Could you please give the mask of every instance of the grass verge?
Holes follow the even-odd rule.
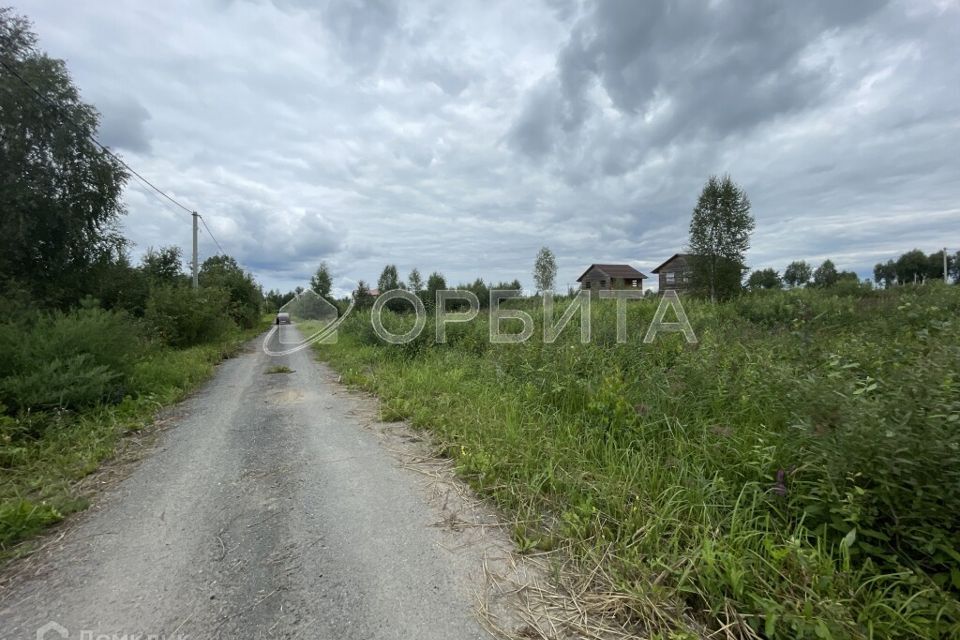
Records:
[[[216,364],[235,353],[243,343],[257,335],[262,327],[243,332],[236,332],[214,344],[207,344],[181,349],[164,347],[151,350],[134,364],[131,374],[131,388],[137,390],[118,403],[76,411],[45,412],[34,417],[45,422],[37,437],[16,439],[5,434],[0,440],[0,471],[4,480],[0,484],[0,562],[29,553],[34,536],[70,514],[87,508],[92,489],[82,481],[116,453],[124,438],[149,428],[155,421],[159,410],[182,399],[212,375]]]
[[[436,346],[426,335],[407,345],[384,345],[373,335],[367,314],[356,314],[343,325],[337,344],[316,347],[347,381],[379,394],[383,420],[404,420],[433,434],[464,479],[515,518],[514,539],[522,550],[562,549],[585,567],[601,567],[621,617],[652,637],[833,638],[960,638],[960,380],[960,288],[929,286],[888,291],[793,291],[749,296],[718,306],[690,301],[686,306],[700,343],[692,349],[675,333],[646,346],[640,341],[657,303],[637,303],[628,317],[634,332],[626,344],[617,344],[614,305],[595,304],[592,343],[581,346],[572,327],[554,344],[489,345],[487,320],[448,326],[448,343]],[[387,315],[386,323],[402,334],[413,319]],[[532,303],[527,310],[542,331],[543,315]]]

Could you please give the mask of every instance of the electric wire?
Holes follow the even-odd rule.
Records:
[[[148,180],[102,143],[92,134],[84,132],[85,136],[105,153],[119,163],[134,176],[158,194],[190,215],[194,212]],[[41,92],[28,81],[15,69],[5,61],[0,58],[0,64],[38,97],[47,104],[59,112],[61,116],[77,130],[82,131],[81,127],[67,114],[63,108]]]

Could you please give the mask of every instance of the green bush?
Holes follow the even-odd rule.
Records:
[[[94,405],[112,395],[116,395],[122,378],[121,374],[103,365],[96,365],[92,354],[82,354],[68,359],[59,358],[49,361],[39,361],[27,371],[0,380],[0,398],[12,409],[18,411],[60,408],[76,409]]]
[[[220,289],[207,287],[196,289],[178,285],[158,285],[152,289],[146,307],[145,320],[150,330],[166,344],[177,347],[185,347],[220,340],[235,326],[228,313],[230,305],[228,292]]]
[[[70,313],[58,312],[0,325],[0,402],[12,412],[58,408],[76,409],[94,405],[102,401],[122,397],[125,392],[125,383],[137,357],[144,347],[137,325],[128,315],[88,306]]]

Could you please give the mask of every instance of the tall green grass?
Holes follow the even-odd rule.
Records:
[[[410,345],[384,345],[377,341],[364,314],[348,319],[337,344],[317,347],[349,380],[380,393],[386,419],[404,419],[435,434],[466,479],[518,519],[515,536],[521,548],[565,547],[584,563],[603,562],[619,591],[629,596],[634,618],[654,631],[677,631],[684,616],[743,637],[794,638],[960,638],[960,398],[960,288],[929,286],[880,292],[805,290],[752,295],[721,305],[685,301],[700,343],[692,348],[678,335],[661,335],[652,346],[640,342],[657,302],[640,302],[629,307],[629,343],[616,343],[614,305],[595,301],[593,343],[580,346],[576,327],[569,327],[556,344],[489,345],[486,320],[448,327],[449,343],[435,346],[426,334]],[[413,323],[411,318],[389,317],[393,327]],[[543,322],[535,305],[529,306],[540,332]]]
[[[182,398],[213,373],[214,365],[232,353],[241,341],[252,338],[260,329],[242,332],[235,329],[219,334],[216,340],[182,349],[166,346],[150,336],[150,331],[125,314],[88,308],[64,314],[36,315],[0,324],[0,549],[0,561],[29,550],[21,542],[87,504],[87,493],[77,482],[98,469],[102,462],[113,455],[124,435],[150,425],[159,409]]]

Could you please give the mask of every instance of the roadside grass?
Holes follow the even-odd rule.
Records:
[[[658,637],[703,636],[704,628],[722,637],[793,638],[960,638],[960,288],[930,285],[892,290],[791,291],[749,296],[721,305],[685,301],[700,344],[690,348],[678,334],[660,336],[652,346],[640,343],[657,302],[641,302],[630,307],[628,343],[616,344],[614,304],[594,301],[592,344],[579,345],[577,326],[568,327],[555,344],[489,345],[485,318],[447,327],[448,343],[432,345],[431,322],[420,338],[407,345],[383,345],[373,335],[368,314],[355,314],[342,326],[337,344],[316,347],[347,381],[380,395],[383,420],[408,420],[414,427],[429,430],[466,480],[514,518],[513,535],[522,551],[562,549],[585,569],[601,565],[610,582],[597,587],[619,594],[621,616]],[[386,324],[401,333],[412,324],[412,317],[387,315]],[[542,332],[542,313],[531,303],[527,308]]]
[[[89,408],[28,413],[18,417],[0,416],[0,471],[4,480],[0,483],[0,562],[28,553],[32,548],[30,538],[71,513],[84,509],[88,504],[88,490],[82,486],[82,479],[98,470],[101,464],[115,454],[124,437],[149,427],[156,418],[159,410],[182,399],[213,374],[216,364],[235,353],[243,343],[262,331],[262,327],[245,331],[235,330],[218,342],[180,349],[153,345],[132,363],[126,395],[116,404],[101,403]]]
[[[284,365],[275,365],[266,369],[265,373],[266,375],[281,374],[287,374],[295,372],[290,368]]]

